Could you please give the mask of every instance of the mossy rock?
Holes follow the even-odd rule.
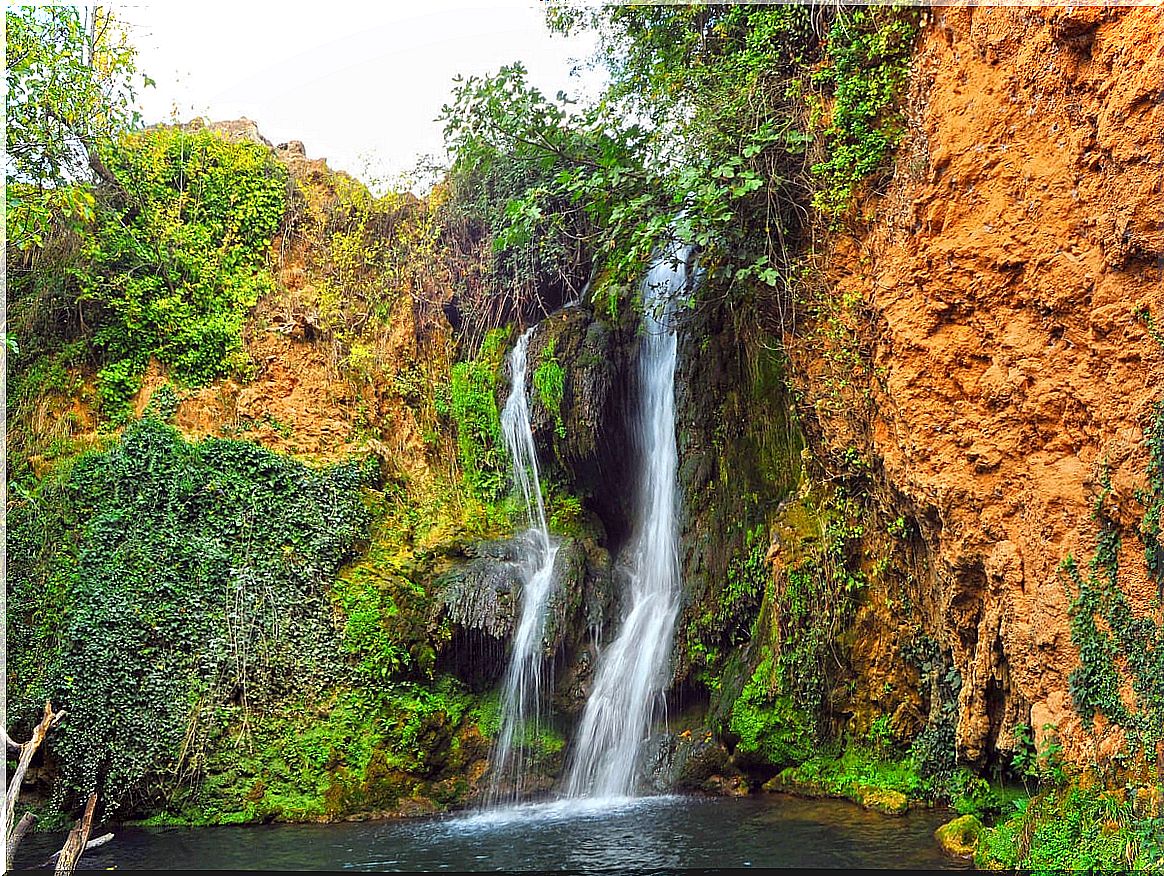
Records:
[[[762,790],[767,792],[786,793],[809,798],[822,798],[839,796],[830,792],[822,784],[802,777],[797,767],[788,767],[762,785]]]
[[[814,799],[825,798],[846,799],[869,810],[892,816],[901,816],[909,810],[909,798],[901,792],[885,788],[866,785],[833,786],[802,775],[799,767],[789,767],[763,784],[762,789],[767,792],[781,792]]]
[[[954,819],[937,828],[934,835],[939,844],[946,853],[955,858],[962,860],[973,860],[983,828],[981,821],[975,815],[965,815]]]
[[[905,814],[909,808],[909,798],[900,792],[883,788],[865,787],[859,787],[854,794],[855,801],[865,808],[885,815],[898,816]]]

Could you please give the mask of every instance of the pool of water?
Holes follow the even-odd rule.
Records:
[[[949,816],[943,812],[915,812],[899,819],[882,816],[841,801],[807,801],[775,794],[739,799],[676,797],[551,802],[492,812],[421,819],[320,825],[272,825],[202,828],[111,828],[117,835],[111,843],[87,854],[81,864],[86,869],[248,869],[402,871],[665,871],[687,869],[769,867],[956,869],[959,865],[939,852],[932,831]],[[38,835],[27,838],[15,865],[35,867],[60,845],[61,837]]]

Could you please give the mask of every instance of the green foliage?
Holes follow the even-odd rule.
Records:
[[[175,430],[150,417],[132,424],[108,451],[90,453],[65,464],[10,508],[8,585],[9,709],[17,723],[28,727],[48,698],[69,713],[48,744],[61,769],[56,795],[62,803],[98,788],[108,810],[152,799],[199,776],[218,713],[232,708],[243,718],[288,696],[316,695],[340,671],[324,583],[367,532],[367,515],[358,499],[369,469],[354,463],[316,471],[250,444],[214,439],[188,445]]]
[[[1137,807],[1133,794],[1073,786],[1049,791],[1021,804],[1018,812],[996,826],[982,831],[975,859],[976,866],[994,869],[1014,869],[1044,873],[1071,871],[1093,872],[1164,869],[1164,813],[1151,811],[1150,805]]]
[[[210,824],[333,819],[373,810],[389,810],[416,794],[452,799],[465,793],[464,781],[439,781],[442,772],[464,770],[459,737],[473,701],[456,680],[444,676],[427,685],[381,681],[375,686],[337,689],[311,703],[294,702],[275,714],[258,715],[250,724],[245,746],[236,744],[227,731],[239,717],[223,713],[213,745],[207,753],[205,780],[197,785],[180,788],[146,824]]]
[[[671,193],[670,203],[644,198],[624,198],[631,211],[664,210],[666,223],[674,219],[678,236],[699,246],[711,294],[749,294],[748,285],[757,285],[765,298],[773,288],[786,291],[789,245],[802,225],[798,205],[807,200],[802,170],[806,139],[800,118],[797,83],[817,61],[820,41],[813,35],[813,15],[809,7],[770,5],[663,5],[614,6],[595,13],[591,21],[602,37],[602,51],[612,79],[608,98],[612,111],[649,118],[653,125],[646,164],[658,180],[648,180],[648,189]],[[565,15],[558,26],[573,25]],[[649,226],[650,216],[638,220]]]
[[[864,747],[848,746],[838,757],[825,753],[817,754],[799,764],[788,776],[799,784],[810,785],[831,796],[846,798],[859,796],[859,792],[865,789],[878,789],[898,792],[911,799],[926,799],[930,794],[930,789],[911,762],[878,757]]]
[[[774,686],[773,667],[770,660],[766,660],[757,667],[732,706],[728,727],[729,731],[738,738],[736,753],[772,766],[780,767],[805,761],[813,750],[815,730],[813,718],[798,707],[790,695],[771,695]]]
[[[314,178],[296,179],[288,215],[287,236],[293,235],[305,244],[305,268],[312,281],[298,292],[304,307],[312,317],[313,329],[337,344],[337,351],[347,347],[346,368],[360,382],[373,382],[378,379],[377,345],[364,329],[373,325],[389,326],[399,302],[427,295],[425,283],[449,261],[439,244],[439,192],[420,202],[410,193],[390,192],[375,198],[361,182],[339,174],[322,181]]]
[[[1119,584],[1120,532],[1103,511],[1103,501],[1111,485],[1104,479],[1104,493],[1096,501],[1094,513],[1099,529],[1096,552],[1085,577],[1071,556],[1061,566],[1071,603],[1070,609],[1072,641],[1080,651],[1080,665],[1069,676],[1069,688],[1077,711],[1090,723],[1098,712],[1125,730],[1132,753],[1151,755],[1164,737],[1164,623],[1159,616],[1159,604],[1142,616],[1136,614]],[[1121,695],[1121,688],[1128,682],[1136,697],[1130,708]],[[1146,548],[1146,560],[1152,561],[1152,545]]]
[[[170,367],[176,380],[198,386],[228,373],[244,362],[241,331],[246,314],[272,282],[265,266],[267,248],[283,217],[286,175],[264,146],[250,142],[231,142],[216,133],[165,128],[126,137],[107,153],[106,163],[123,189],[108,195],[99,205],[91,231],[82,236],[81,257],[73,272],[80,304],[91,309],[90,323],[98,326],[93,341],[107,363],[99,376],[98,390],[107,411],[115,415],[117,404],[127,401],[128,382],[142,373],[151,356]]]
[[[177,412],[180,404],[180,399],[172,384],[165,383],[152,393],[148,404],[145,413],[162,422],[170,422]]]
[[[729,564],[724,584],[714,601],[708,599],[702,611],[693,617],[684,631],[688,658],[698,677],[709,689],[718,691],[726,657],[751,637],[756,620],[771,574],[765,559],[767,530],[763,527],[754,527],[745,534],[744,554],[733,557]]]
[[[778,628],[779,655],[777,666],[783,689],[791,693],[797,705],[813,717],[815,730],[818,736],[825,730],[822,723],[829,713],[829,696],[836,670],[842,667],[836,649],[836,639],[846,626],[855,608],[857,596],[865,587],[864,576],[854,570],[850,561],[856,543],[863,533],[859,508],[853,500],[837,496],[819,508],[820,540],[811,554],[804,558],[798,566],[789,569],[782,592],[773,591],[770,603]]]
[[[1046,743],[1042,751],[1037,748],[1031,726],[1024,724],[1016,725],[1014,732],[1016,745],[1012,757],[1012,772],[1021,779],[1029,791],[1032,780],[1038,785],[1055,787],[1063,785],[1066,779],[1062,757],[1062,747],[1054,733],[1055,727],[1049,723],[1043,727]]]
[[[763,528],[749,533],[744,561],[732,565],[717,610],[721,614],[756,618],[749,635],[738,626],[729,637],[709,643],[703,630],[729,629],[716,621],[716,612],[706,612],[687,629],[689,657],[695,665],[704,664],[701,675],[713,689],[721,683],[716,678],[741,671],[728,655],[750,638],[755,667],[731,705],[727,729],[738,738],[737,751],[756,761],[778,767],[803,760],[820,745],[830,741],[831,692],[843,667],[837,639],[848,623],[865,581],[852,570],[852,551],[862,532],[855,503],[836,495],[827,500],[805,496],[785,511],[785,520],[802,515],[809,531],[801,534],[807,549],[798,557],[787,556],[788,567],[780,579],[773,578],[764,559],[767,546]]]
[[[441,110],[446,144],[454,160],[449,179],[449,197],[445,209],[447,224],[460,232],[451,236],[460,258],[469,259],[480,238],[488,245],[482,282],[461,282],[459,304],[467,319],[470,338],[516,318],[531,319],[543,310],[542,299],[564,301],[580,292],[591,270],[594,225],[581,198],[575,198],[570,189],[578,184],[579,169],[597,167],[601,161],[614,170],[628,165],[628,151],[618,139],[572,113],[563,95],[553,102],[527,83],[525,67],[516,63],[491,76],[457,79],[452,102]],[[477,280],[476,272],[465,272],[465,279]]]
[[[556,338],[551,338],[542,350],[539,363],[533,374],[532,380],[542,406],[554,417],[556,431],[559,437],[565,438],[566,432],[561,410],[565,380],[565,371],[555,356]]]
[[[898,144],[904,132],[904,122],[896,106],[899,93],[907,80],[913,45],[919,30],[919,9],[869,6],[840,10],[829,31],[825,63],[813,75],[814,83],[828,87],[832,100],[824,136],[827,159],[811,168],[822,186],[813,196],[813,204],[826,216],[834,220],[850,208],[857,187],[885,169],[886,160]]]
[[[828,751],[818,752],[781,775],[790,785],[811,788],[815,793],[862,802],[872,793],[887,791],[900,793],[911,801],[947,805],[958,814],[982,817],[998,813],[1014,795],[1000,787],[994,786],[965,768],[959,768],[943,778],[923,774],[914,756],[898,757],[883,748],[873,748],[860,742],[851,742],[837,755]]]
[[[927,634],[920,633],[902,649],[902,657],[917,668],[923,697],[929,705],[926,726],[911,743],[909,754],[923,777],[933,779],[940,783],[952,781],[958,771],[957,762],[956,739],[959,716],[959,694],[962,684],[962,679],[949,653]]]
[[[1157,584],[1157,602],[1164,605],[1164,534],[1161,529],[1164,524],[1164,400],[1157,403],[1145,434],[1149,451],[1148,478],[1148,488],[1140,498],[1145,506],[1145,513],[1140,526],[1140,536],[1144,545],[1145,562],[1149,572]]]
[[[487,333],[476,358],[456,363],[451,369],[447,408],[442,412],[451,416],[457,431],[457,445],[464,478],[476,495],[485,501],[496,501],[503,496],[506,486],[506,458],[501,433],[500,420],[495,395],[501,363],[509,333],[507,329],[494,329]]]
[[[134,108],[135,50],[127,43],[123,26],[106,7],[28,6],[6,9],[6,219],[7,242],[21,250],[43,246],[55,226],[90,221],[95,199],[83,184],[103,169],[97,151],[140,120]]]

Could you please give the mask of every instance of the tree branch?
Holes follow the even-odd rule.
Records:
[[[16,805],[24,778],[34,756],[46,737],[50,729],[65,716],[65,711],[54,712],[50,701],[46,703],[42,719],[33,732],[31,739],[22,745],[17,746],[4,730],[7,747],[18,747],[20,751],[17,766],[9,780],[5,802],[5,814],[4,835],[7,841],[7,850],[6,855],[9,867],[17,845],[31,824],[22,817],[20,825],[14,825]]]
[[[89,797],[82,818],[69,833],[64,845],[60,851],[55,872],[67,876],[72,874],[88,844],[88,838],[91,830],[97,799],[97,792],[92,792]]]

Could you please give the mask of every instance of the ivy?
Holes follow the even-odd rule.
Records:
[[[812,167],[821,187],[813,195],[813,204],[828,218],[835,219],[848,210],[858,186],[884,169],[886,160],[904,136],[904,122],[895,104],[908,77],[913,45],[920,28],[918,9],[871,6],[840,11],[829,31],[826,63],[812,76],[813,82],[825,88],[832,98],[823,134],[828,158]]]
[[[56,798],[63,804],[98,789],[108,810],[153,799],[198,778],[217,714],[232,707],[243,717],[261,713],[287,697],[318,694],[342,668],[324,584],[367,533],[368,518],[359,497],[371,474],[364,464],[350,463],[317,471],[248,443],[211,438],[193,445],[155,418],[147,417],[132,424],[108,450],[89,453],[67,463],[11,506],[8,577],[9,709],[17,724],[32,722],[47,698],[69,713],[49,744],[60,769]]]
[[[1071,556],[1061,566],[1069,596],[1072,640],[1079,650],[1080,664],[1069,676],[1069,687],[1076,710],[1090,723],[1098,713],[1126,731],[1133,754],[1138,751],[1150,756],[1164,739],[1164,628],[1159,601],[1144,615],[1136,614],[1119,584],[1120,531],[1104,512],[1103,502],[1110,490],[1110,480],[1103,478],[1104,489],[1095,504],[1093,515],[1099,528],[1096,551],[1085,576]],[[1158,439],[1164,407],[1158,407],[1149,439],[1150,450],[1149,491],[1146,501],[1159,503],[1161,494],[1155,493],[1159,467],[1164,459]],[[1159,584],[1159,570],[1152,567],[1159,548],[1150,524],[1138,532],[1144,542],[1146,563]],[[1120,692],[1126,682],[1135,694],[1134,705],[1126,704]]]

